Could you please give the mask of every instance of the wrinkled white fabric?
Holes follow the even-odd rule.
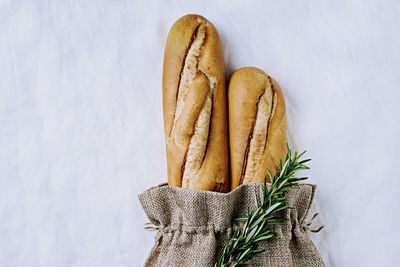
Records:
[[[168,30],[176,19],[187,13],[201,13],[214,23],[220,34],[224,50],[228,78],[238,67],[253,66],[261,68],[278,81],[286,98],[289,141],[293,149],[308,150],[311,170],[300,174],[311,177],[308,182],[319,185],[313,209],[321,214],[315,223],[326,226],[319,234],[310,233],[327,266],[397,266],[400,260],[398,250],[400,243],[397,232],[400,181],[397,166],[399,146],[400,54],[400,6],[397,1],[249,1],[153,1],[91,0],[86,1],[14,0],[0,0],[0,266],[142,266],[154,242],[154,234],[143,230],[146,217],[136,196],[150,187],[166,181],[166,164],[163,126],[161,85],[163,52]]]

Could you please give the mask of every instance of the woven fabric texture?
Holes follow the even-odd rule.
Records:
[[[148,218],[158,232],[155,238],[155,244],[145,262],[145,266],[214,266],[222,252],[225,245],[233,235],[233,231],[242,225],[233,221],[236,217],[246,216],[247,208],[255,209],[254,195],[261,184],[245,184],[228,193],[219,193],[207,191],[197,191],[162,185],[149,189],[139,195],[140,202]],[[258,258],[248,262],[248,266],[324,266],[318,251],[308,236],[305,220],[314,197],[316,186],[309,184],[301,184],[299,189],[287,191],[285,195],[294,210],[285,210],[279,215],[290,219],[287,223],[280,225],[274,225],[272,229],[277,235],[277,240],[259,242],[259,247],[266,249]]]

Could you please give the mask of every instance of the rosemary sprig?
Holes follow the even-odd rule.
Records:
[[[255,193],[255,201],[256,209],[251,211],[248,208],[247,216],[235,219],[239,222],[245,222],[243,228],[235,231],[233,236],[229,242],[225,247],[223,253],[215,266],[222,267],[245,266],[246,261],[256,258],[258,254],[264,252],[264,249],[257,248],[258,242],[265,240],[271,240],[276,239],[276,234],[271,231],[270,227],[274,224],[284,224],[289,219],[282,217],[275,216],[277,212],[288,209],[293,209],[287,203],[284,192],[289,190],[298,189],[297,183],[308,178],[302,177],[298,178],[293,175],[296,171],[304,169],[310,169],[304,164],[312,159],[299,160],[306,151],[299,154],[296,151],[293,156],[289,146],[287,146],[287,154],[284,163],[280,160],[280,170],[272,177],[271,173],[267,170],[271,183],[269,190],[264,179],[264,185],[259,187],[259,199]]]

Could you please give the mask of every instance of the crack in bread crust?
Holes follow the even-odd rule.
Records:
[[[185,51],[183,59],[181,63],[181,69],[179,78],[178,83],[176,94],[176,101],[178,104],[179,91],[180,93],[179,87],[180,89],[183,74],[186,60],[188,56],[190,48],[191,48],[194,41],[197,36],[198,30],[201,25],[201,24],[195,28],[193,32],[189,43]],[[177,118],[176,109],[175,110],[173,125],[174,126]],[[174,127],[172,127],[169,133],[169,136],[172,136],[171,135],[173,131],[172,131]]]
[[[239,182],[239,186],[241,184],[243,184],[243,178],[244,180],[247,165],[249,149],[250,149],[250,142],[252,138],[253,134],[254,126],[255,123],[253,123],[253,124],[248,137],[247,144],[244,155],[244,158],[242,166],[241,174]],[[258,105],[259,101],[258,99],[257,106],[257,111],[258,109]]]
[[[276,101],[275,101],[276,96],[274,86],[273,84],[270,76],[267,77],[269,78],[267,78],[271,87],[272,95],[271,110],[270,115],[268,121],[266,136],[266,141],[264,145],[263,151],[263,155],[266,149],[268,140],[268,134],[270,130],[271,122],[272,119],[274,115],[275,111]]]
[[[193,184],[204,161],[205,156],[208,144],[210,129],[213,100],[213,90],[216,82],[214,77],[209,76],[201,71],[199,68],[199,61],[204,48],[204,44],[206,40],[206,27],[205,23],[201,23],[196,29],[184,60],[177,92],[177,102],[173,124],[170,135],[173,133],[178,119],[183,111],[187,94],[192,83],[196,76],[200,74],[204,74],[208,83],[206,96],[192,131],[189,143],[187,147],[183,162],[181,168],[181,180],[183,188],[192,188]]]
[[[191,44],[186,56],[183,68],[182,69],[177,95],[177,103],[176,107],[174,120],[173,125],[171,132],[173,132],[174,127],[177,120],[181,112],[182,112],[188,90],[191,83],[197,74],[198,64],[198,59],[202,51],[202,47],[205,40],[206,29],[204,24],[200,24],[197,29],[195,35],[193,42]]]
[[[198,25],[193,32],[191,39],[186,49],[183,60],[182,59],[180,75],[178,83],[178,89],[176,92],[176,101],[178,101],[179,89],[182,78],[183,73],[185,65],[186,60],[188,56],[189,51],[197,35],[200,25]]]
[[[185,165],[185,171],[182,178],[182,187],[187,188],[192,188],[193,183],[195,180],[204,160],[208,143],[210,126],[211,122],[212,102],[212,90],[209,90],[201,111],[195,125],[195,129],[192,137],[189,144],[187,154]]]
[[[258,101],[257,108],[256,119],[253,127],[251,132],[251,136],[249,136],[250,141],[248,144],[248,155],[245,155],[244,161],[246,164],[244,167],[245,171],[243,177],[241,177],[241,182],[246,183],[252,182],[257,171],[262,163],[268,137],[268,131],[270,123],[271,116],[273,109],[273,102],[274,94],[273,92],[270,78],[268,76],[264,93],[260,96]]]
[[[213,86],[208,93],[206,101],[204,101],[206,102],[209,96],[210,96],[211,100],[211,107],[206,107],[204,106],[207,104],[205,103],[202,109],[202,112],[205,107],[206,111],[204,112],[209,112],[209,116],[208,114],[209,119],[208,132],[206,139],[205,147],[204,148],[204,152],[202,156],[200,165],[197,171],[201,169],[201,167],[203,164],[208,146],[210,137],[211,130],[210,132],[211,126],[211,120],[213,109]],[[209,85],[213,85],[212,84],[209,78]],[[193,135],[194,133],[195,128],[196,130],[196,126],[193,130]],[[189,147],[190,149],[190,144]]]

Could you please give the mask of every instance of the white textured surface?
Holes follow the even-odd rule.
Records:
[[[293,149],[307,149],[312,160],[309,181],[318,184],[318,193],[314,208],[322,213],[318,222],[327,225],[321,233],[312,235],[328,266],[399,266],[399,181],[398,164],[400,101],[400,4],[396,1],[262,1],[243,5],[243,1],[122,1],[117,0],[69,1],[0,0],[0,266],[142,266],[153,243],[153,234],[142,229],[146,219],[136,195],[151,186],[167,181],[162,118],[161,81],[163,50],[168,30],[175,20],[186,13],[200,13],[210,19],[218,29],[222,39],[228,77],[237,68],[250,65],[262,68],[279,82],[286,96],[289,135]]]

